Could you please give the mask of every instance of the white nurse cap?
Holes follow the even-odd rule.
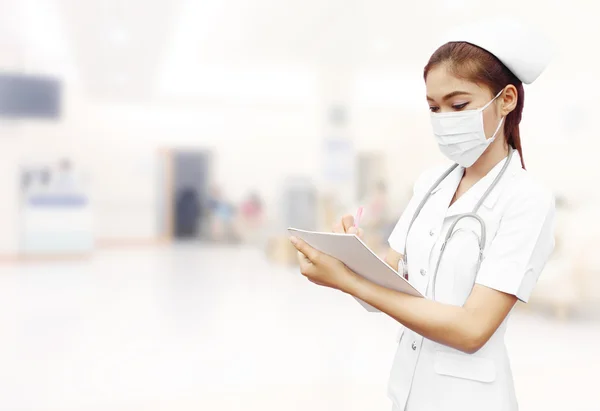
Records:
[[[442,39],[442,45],[451,42],[466,42],[486,50],[495,56],[520,80],[527,85],[536,80],[549,63],[553,54],[551,44],[544,36],[530,28],[516,21],[508,19],[494,19],[461,26],[449,31]]]

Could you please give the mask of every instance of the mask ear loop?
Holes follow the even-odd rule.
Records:
[[[490,143],[493,142],[502,125],[504,121],[505,117],[503,116],[500,121],[497,127],[492,136],[488,139],[486,140],[491,140]],[[483,107],[479,110],[482,112],[488,107],[503,93],[504,89],[504,87],[494,98]]]
[[[490,143],[493,142],[503,123],[505,117],[502,117],[495,131],[492,136],[489,140],[491,140]]]
[[[485,105],[481,108],[478,110],[483,111],[488,107],[504,92],[504,87],[496,96]]]

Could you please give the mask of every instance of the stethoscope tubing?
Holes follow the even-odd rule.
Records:
[[[486,226],[484,221],[477,213],[480,207],[493,189],[495,188],[502,177],[505,173],[511,161],[514,149],[510,146],[507,159],[499,173],[475,206],[472,212],[461,214],[452,223],[447,232],[439,254],[434,272],[432,278],[432,297],[435,301],[435,292],[438,270],[448,243],[454,234],[454,230],[458,222],[466,218],[473,218],[477,220],[480,226],[480,230],[481,234],[478,239],[479,245],[479,255],[476,270],[477,273],[483,259],[483,254],[486,242]],[[414,222],[422,210],[432,193],[451,172],[455,170],[458,164],[454,164],[441,175],[426,193],[414,213],[408,228],[406,236],[407,238]],[[408,279],[407,241],[405,241],[403,257],[403,276]]]

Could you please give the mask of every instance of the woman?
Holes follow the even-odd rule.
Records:
[[[547,57],[539,53],[543,44],[522,27],[502,21],[459,30],[432,55],[424,70],[427,94],[434,134],[442,152],[458,166],[445,173],[447,167],[426,172],[416,181],[413,197],[389,239],[391,249],[385,259],[389,265],[406,274],[408,279],[426,298],[417,298],[379,286],[357,275],[337,260],[317,251],[298,239],[291,239],[299,252],[302,273],[314,283],[335,288],[358,298],[392,317],[403,325],[389,383],[389,394],[396,410],[510,411],[518,409],[504,337],[508,317],[517,300],[527,301],[544,265],[553,249],[554,198],[526,172],[519,131],[524,98],[523,83],[532,83],[547,64]],[[334,231],[356,233],[351,216],[346,216]]]

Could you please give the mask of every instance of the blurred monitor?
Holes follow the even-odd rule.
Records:
[[[60,117],[62,84],[57,78],[40,76],[33,76],[17,74],[0,73],[0,117],[23,118],[44,118],[55,119]]]

